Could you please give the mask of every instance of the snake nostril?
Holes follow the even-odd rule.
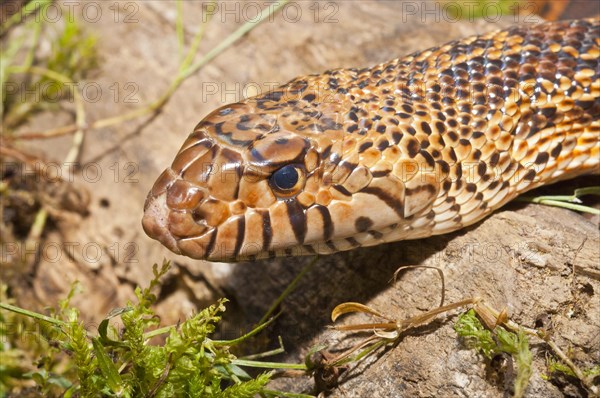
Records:
[[[195,208],[205,195],[202,189],[195,185],[183,180],[177,180],[168,188],[167,193],[166,202],[169,208],[181,210],[189,210]]]

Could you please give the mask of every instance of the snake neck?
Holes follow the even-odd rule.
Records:
[[[598,66],[600,28],[597,18],[564,23],[544,24],[533,27],[517,27],[451,43],[364,70],[353,70],[355,84],[349,88],[350,96],[358,98],[347,111],[348,115],[359,115],[359,124],[346,120],[347,141],[353,142],[344,156],[381,174],[386,173],[405,189],[389,189],[394,183],[386,179],[376,180],[384,191],[403,203],[403,223],[382,234],[385,241],[417,238],[454,231],[476,222],[522,193],[543,185],[589,173],[600,173],[600,84]],[[368,97],[377,97],[380,107],[370,111]],[[362,85],[377,89],[365,94],[358,91]],[[401,149],[397,157],[393,148]]]

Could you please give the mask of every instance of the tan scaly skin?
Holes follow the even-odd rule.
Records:
[[[159,177],[147,198],[143,225],[147,234],[178,254],[215,261],[235,261],[285,255],[328,253],[393,241],[421,238],[454,231],[475,223],[520,194],[538,186],[600,170],[600,24],[598,18],[511,28],[461,40],[364,69],[339,69],[295,79],[271,92],[217,109],[200,122],[184,144],[170,167]]]

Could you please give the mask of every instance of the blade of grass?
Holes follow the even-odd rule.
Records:
[[[184,79],[195,73],[201,68],[237,41],[242,37],[253,29],[264,20],[272,15],[289,2],[289,0],[285,0],[276,4],[276,7],[268,7],[262,10],[260,16],[255,20],[248,21],[222,41],[205,55],[195,64],[188,68],[184,73]]]
[[[287,3],[290,0],[286,0],[278,3],[275,7],[268,7],[262,11],[260,16],[257,20],[249,21],[228,36],[221,42],[207,53],[197,62],[191,66],[181,70],[162,96],[148,105],[123,114],[98,120],[89,125],[89,129],[98,129],[118,124],[144,116],[155,112],[166,104],[171,97],[184,81],[208,63],[215,58],[263,21],[272,15]],[[40,132],[32,132],[20,134],[14,138],[23,139],[40,139],[49,138],[72,133],[77,130],[77,125],[73,124]],[[202,29],[199,34],[203,32]]]
[[[231,362],[232,364],[240,366],[245,366],[257,368],[279,369],[300,370],[307,370],[306,364],[295,364],[274,362],[270,362],[256,361],[240,359],[233,359]]]
[[[280,398],[278,397],[291,398],[316,398],[314,397],[316,396],[299,393],[292,393],[274,390],[263,389],[262,393],[267,395],[271,397],[275,397]]]
[[[3,120],[4,114],[4,103],[7,95],[6,91],[7,87],[6,83],[11,75],[11,67],[12,61],[21,48],[24,42],[24,37],[19,37],[9,42],[8,48],[4,49],[0,52],[0,57],[2,58],[2,62],[0,62],[0,90],[1,94],[0,99],[0,120]]]
[[[78,157],[81,146],[83,142],[85,132],[87,129],[86,120],[86,116],[83,99],[78,90],[75,88],[72,91],[75,105],[76,115],[76,130],[72,142],[72,146],[67,155],[63,164],[67,165],[76,161]],[[69,77],[57,72],[45,68],[34,66],[28,66],[30,67],[24,66],[16,66],[9,69],[14,73],[29,73],[37,75],[40,75],[71,87],[75,87],[75,84]],[[71,169],[67,166],[64,171],[66,176]]]
[[[9,18],[0,26],[0,35],[3,35],[5,33],[13,26],[20,23],[24,18],[37,11],[51,4],[53,0],[32,0],[24,5],[20,10],[16,12]]]
[[[60,320],[50,317],[34,312],[9,304],[0,302],[0,308],[10,311],[32,318],[53,324],[62,328],[62,327],[66,326],[66,323]]]
[[[183,0],[177,0],[176,7],[176,30],[178,45],[179,59],[182,60],[183,58],[185,42],[184,39],[184,35],[183,12]]]
[[[223,345],[228,346],[236,345],[253,336],[257,334],[263,330],[273,322],[277,317],[272,317],[266,322],[260,324],[249,332],[235,339],[229,340],[217,340],[213,341],[213,345],[219,346]]]
[[[600,210],[592,207],[581,205],[581,201],[579,198],[586,195],[600,195],[600,186],[592,186],[581,188],[575,190],[573,195],[549,195],[534,197],[522,197],[515,199],[520,202],[541,204],[551,206],[569,209],[572,210],[596,215],[600,215]]]
[[[587,206],[561,201],[555,200],[542,199],[538,200],[534,200],[531,202],[535,203],[552,206],[582,212],[596,215],[600,215],[600,210]]]
[[[319,257],[315,256],[300,272],[291,282],[276,300],[272,303],[270,307],[258,323],[259,325],[265,323],[270,318],[277,308],[281,303],[295,288],[298,283],[302,278],[314,265],[317,261]]]
[[[255,354],[249,355],[239,358],[240,359],[249,360],[253,360],[263,358],[280,354],[285,353],[285,349],[281,336],[278,336],[278,339],[279,347],[275,349]]]
[[[0,64],[0,88],[2,91],[0,107],[0,119],[2,119],[4,114],[4,102],[6,98],[5,82],[7,82],[11,74],[11,70],[10,69],[13,57],[18,53],[27,35],[23,35],[17,39],[12,39],[7,50],[1,53],[2,61]],[[33,63],[35,52],[38,46],[43,24],[41,18],[40,21],[32,20],[31,24],[33,28],[27,30],[28,35],[33,29],[32,42],[25,56],[23,63],[20,67],[27,70]],[[47,8],[46,4],[43,9]]]

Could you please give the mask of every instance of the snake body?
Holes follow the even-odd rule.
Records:
[[[600,23],[596,18],[516,27],[455,41],[366,69],[332,69],[321,74],[299,77],[274,90],[215,110],[199,123],[183,145],[171,166],[160,175],[147,198],[143,221],[144,231],[174,252],[194,258],[223,261],[334,252],[394,241],[420,238],[454,231],[475,223],[520,194],[535,187],[588,173],[600,172],[600,87],[599,72]]]

